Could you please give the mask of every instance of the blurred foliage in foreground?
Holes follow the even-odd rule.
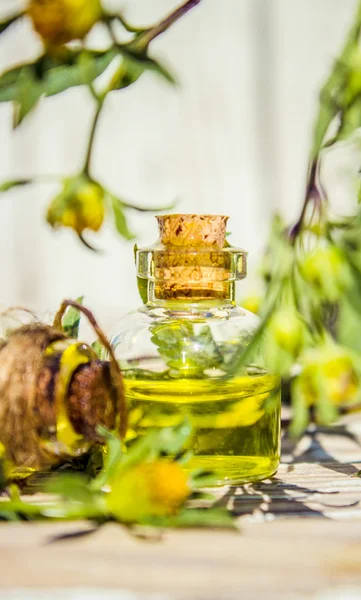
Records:
[[[214,484],[215,480],[210,473],[198,471],[187,476],[181,466],[190,457],[184,450],[192,434],[189,424],[185,421],[181,426],[150,432],[127,449],[117,436],[103,429],[99,431],[106,441],[105,447],[96,449],[88,456],[83,459],[74,460],[52,473],[46,473],[34,480],[29,480],[25,494],[43,491],[47,496],[20,498],[18,486],[11,484],[6,488],[10,499],[0,501],[0,520],[18,521],[47,518],[61,520],[91,520],[98,526],[109,521],[116,521],[130,528],[137,526],[168,527],[210,527],[235,528],[232,515],[226,508],[216,507],[207,509],[189,505],[189,500],[211,500],[212,496],[201,491],[202,487]],[[0,484],[7,485],[4,477]]]
[[[320,424],[331,424],[344,412],[361,408],[361,207],[353,217],[334,218],[320,176],[321,165],[327,151],[337,144],[346,142],[361,124],[361,2],[346,42],[320,95],[320,107],[314,131],[304,203],[300,217],[294,227],[288,228],[278,216],[274,220],[267,251],[261,269],[266,290],[264,299],[250,298],[241,303],[251,310],[257,308],[262,318],[260,333],[266,332],[266,349],[270,366],[281,373],[284,379],[284,389],[290,391],[293,408],[292,432],[296,435],[302,433],[311,418]],[[260,336],[255,336],[254,345],[258,342]]]
[[[70,227],[89,248],[83,234],[85,230],[99,231],[107,214],[111,215],[117,232],[125,239],[134,239],[133,235],[128,226],[125,213],[129,209],[144,211],[169,209],[169,207],[147,209],[128,202],[114,195],[91,175],[91,162],[98,124],[107,96],[110,92],[122,90],[133,84],[147,71],[153,71],[171,84],[175,83],[174,77],[165,66],[149,55],[149,48],[152,41],[169,28],[181,17],[201,1],[189,0],[160,22],[150,27],[140,28],[130,25],[121,14],[115,14],[105,11],[99,0],[29,0],[25,10],[12,16],[0,23],[0,35],[7,31],[20,19],[30,19],[34,29],[42,39],[42,52],[35,60],[21,64],[0,75],[0,102],[13,102],[13,127],[18,127],[42,98],[57,95],[72,87],[87,86],[96,106],[94,120],[92,125],[82,172],[62,179],[60,193],[52,200],[47,213],[47,221],[53,228]],[[88,44],[86,36],[95,26],[101,26],[107,31],[108,45],[104,50],[95,50]],[[0,186],[0,192],[42,180],[58,180],[58,178],[46,176],[5,182]],[[125,32],[128,38],[127,43],[119,40]]]

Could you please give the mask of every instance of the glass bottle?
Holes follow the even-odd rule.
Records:
[[[267,372],[260,351],[242,366],[245,351],[258,326],[258,317],[235,304],[235,282],[246,277],[246,251],[230,246],[226,240],[226,225],[228,217],[212,215],[165,215],[158,218],[160,241],[152,247],[136,250],[136,263],[138,286],[145,305],[123,318],[112,338],[112,344],[123,371],[130,423],[129,436],[136,438],[151,428],[173,426],[188,418],[195,430],[191,444],[192,458],[184,468],[191,470],[200,468],[217,472],[219,484],[254,481],[270,477],[278,468],[280,449],[280,383],[278,375]]]

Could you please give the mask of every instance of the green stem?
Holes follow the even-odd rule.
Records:
[[[304,201],[299,218],[295,225],[292,228],[289,234],[289,237],[292,244],[294,244],[298,236],[302,230],[307,211],[308,206],[311,201],[320,201],[320,194],[318,190],[317,183],[318,163],[318,159],[313,161],[310,168]]]
[[[353,52],[358,45],[361,29],[361,2],[360,0],[357,10],[356,16],[340,56],[335,63],[331,73],[321,91],[319,111],[315,122],[312,147],[310,158],[310,168],[307,183],[305,197],[300,216],[297,222],[291,230],[289,235],[291,243],[294,244],[298,236],[302,231],[305,218],[307,214],[307,209],[310,202],[319,203],[324,202],[324,196],[317,180],[319,172],[320,158],[321,151],[325,148],[330,147],[331,141],[326,139],[327,133],[331,124],[337,115],[342,112],[338,102],[337,96],[342,88],[345,76],[344,67],[343,65],[348,63]]]
[[[125,30],[130,33],[140,34],[147,30],[143,27],[138,27],[132,26],[126,21],[122,14],[106,14],[103,18],[103,22],[107,24],[110,28],[113,21],[119,21]]]
[[[96,133],[97,128],[104,102],[105,98],[100,99],[97,95],[93,87],[89,86],[92,95],[96,101],[97,107],[93,123],[90,134],[87,151],[85,162],[84,172],[89,175],[89,172],[93,151]]]
[[[332,121],[336,117],[340,110],[335,97],[335,92],[339,86],[340,80],[344,80],[344,69],[343,65],[348,63],[353,51],[358,44],[360,36],[361,24],[361,2],[360,0],[353,23],[340,56],[335,63],[330,75],[321,91],[320,98],[320,106],[314,129],[313,144],[311,155],[312,160],[316,160],[319,153],[322,148],[326,134]]]
[[[120,15],[116,16],[128,31],[135,33],[135,38],[123,47],[130,51],[139,54],[145,53],[151,41],[167,30],[180,18],[190,10],[200,3],[201,0],[189,0],[174,11],[163,20],[151,28],[145,29],[132,28]],[[88,175],[91,161],[96,131],[102,108],[104,103],[105,97],[99,98],[92,86],[88,86],[97,103],[97,108],[93,124],[90,135],[84,171]],[[113,43],[117,44],[116,39],[111,27],[111,20],[116,17],[111,15],[105,15],[103,21],[107,26],[112,39]]]
[[[127,45],[129,49],[140,54],[146,51],[151,41],[167,30],[178,20],[190,10],[199,4],[201,0],[188,0],[187,2],[178,8],[160,22],[154,26],[137,35],[136,38]]]

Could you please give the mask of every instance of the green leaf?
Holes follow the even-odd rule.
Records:
[[[8,181],[1,184],[0,185],[0,193],[3,193],[8,191],[16,187],[19,187],[27,185],[33,182],[32,181],[31,179],[25,179],[23,180],[18,180]]]
[[[2,511],[1,509],[2,503],[0,503],[0,521],[14,522],[18,522],[22,520],[21,519],[17,513],[11,510],[9,511]]]
[[[51,476],[47,484],[44,489],[45,493],[50,493],[62,496],[67,499],[85,504],[90,505],[94,502],[94,496],[89,486],[89,478],[83,474],[73,473],[65,473]]]
[[[104,360],[106,358],[107,354],[107,352],[105,348],[102,343],[98,340],[96,340],[91,344],[91,348],[93,349],[97,356],[100,360]]]
[[[37,79],[35,63],[31,63],[12,69],[4,73],[0,78],[0,102],[7,102],[12,101],[15,103],[14,110],[14,126],[18,126],[21,122],[37,103],[39,99],[44,92],[43,84]]]
[[[225,380],[241,372],[243,368],[250,364],[261,344],[263,339],[271,317],[275,309],[276,303],[272,304],[267,313],[264,317],[257,330],[246,346],[238,349],[230,365],[227,370],[227,374],[223,376]]]
[[[137,81],[142,74],[147,70],[153,71],[160,76],[173,85],[177,83],[174,77],[166,67],[157,61],[146,55],[129,52],[125,46],[119,48],[123,56],[124,63],[123,63],[126,76],[126,80],[128,80],[128,85]],[[124,84],[120,87],[126,87]]]
[[[113,91],[127,88],[138,80],[145,70],[145,65],[141,63],[129,54],[121,51],[119,58],[120,61],[111,78],[107,86],[107,91]]]
[[[352,271],[352,278],[353,284],[343,299],[338,308],[337,331],[337,338],[340,343],[346,347],[356,351],[357,353],[361,353],[361,276],[355,265],[351,263],[351,252],[349,251],[348,256]]]
[[[117,46],[120,61],[113,74],[107,87],[107,91],[124,89],[136,82],[145,71],[149,70],[154,72],[159,75],[169,83],[176,84],[176,81],[174,77],[166,67],[157,61],[151,58],[146,54],[139,54],[129,50],[127,44]]]
[[[157,445],[159,454],[168,454],[172,456],[176,455],[185,449],[190,441],[193,430],[191,425],[187,418],[184,422],[177,426],[173,427],[166,427],[159,431],[158,432],[158,436]]]
[[[192,490],[196,490],[201,489],[207,487],[214,487],[219,485],[219,475],[213,472],[207,471],[203,469],[198,470],[191,473],[191,486]]]
[[[20,515],[24,515],[29,518],[34,518],[41,516],[44,505],[40,504],[34,504],[26,502],[21,501],[14,501],[11,500],[7,501],[0,501],[0,511],[1,517],[6,519],[8,516],[8,520],[17,520]]]
[[[105,427],[99,426],[98,429],[99,434],[105,439],[106,445],[103,456],[103,467],[97,477],[91,482],[91,490],[100,490],[114,477],[117,471],[123,455],[122,443],[119,437],[108,431]]]
[[[140,297],[143,303],[143,304],[147,304],[148,300],[148,280],[144,278],[138,277],[137,278],[137,286]],[[136,243],[134,246],[134,259],[136,265],[137,259],[138,246]]]
[[[222,351],[215,341],[209,326],[203,326],[201,330],[196,332],[192,324],[184,320],[175,320],[168,323],[161,323],[152,325],[151,330],[152,336],[151,341],[158,349],[159,354],[163,357],[167,365],[172,371],[172,375],[179,376],[182,374],[193,377],[197,376],[202,377],[205,369],[216,368],[222,368],[229,363],[232,357],[235,356],[237,347],[233,344],[225,345]]]
[[[356,129],[361,128],[361,97],[357,97],[356,99],[347,110],[345,110],[342,116],[340,128],[337,135],[337,141],[345,140],[355,133]]]
[[[20,66],[11,69],[3,73],[0,77],[0,101],[4,101],[2,98],[2,94],[4,90],[11,88],[16,84],[18,79],[21,72],[24,67]]]
[[[83,51],[77,56],[74,64],[66,64],[61,66],[50,68],[46,74],[44,84],[46,97],[56,95],[70,88],[82,85],[89,85],[99,76],[103,73],[110,64],[116,55],[116,51],[113,49],[103,53],[96,53],[88,51]]]
[[[172,85],[177,85],[178,83],[176,79],[172,73],[168,69],[165,65],[160,63],[160,62],[153,59],[148,56],[146,62],[146,68],[154,72],[160,76]]]
[[[24,119],[32,110],[36,106],[44,91],[43,86],[35,77],[35,73],[31,66],[22,69],[16,83],[16,94],[14,98],[13,97],[14,103],[13,125],[15,129],[21,124]]]
[[[144,461],[148,461],[155,460],[159,454],[159,450],[157,447],[158,431],[154,430],[150,431],[144,436],[136,440],[130,448],[128,453],[123,458],[121,468],[128,468],[138,464]]]
[[[147,462],[155,460],[162,455],[166,455],[175,456],[186,449],[190,441],[192,433],[192,428],[188,420],[186,420],[178,426],[172,427],[166,427],[161,429],[151,430],[142,437],[136,440],[130,447],[127,453],[123,454],[120,468],[128,468],[145,461]]]
[[[121,236],[127,240],[133,240],[135,237],[133,233],[129,230],[123,208],[124,208],[122,203],[119,199],[114,196],[111,196],[111,201],[114,217],[116,228],[118,232]]]
[[[0,103],[7,102],[11,102],[16,100],[17,99],[18,91],[18,87],[17,83],[7,85],[3,86],[0,85]]]
[[[331,72],[321,92],[320,99],[320,106],[316,121],[314,128],[313,139],[313,144],[311,154],[311,162],[316,159],[325,141],[326,136],[331,124],[340,111],[340,99],[348,92],[347,88],[350,80],[350,74],[345,66],[349,65],[352,60],[353,54],[358,48],[361,26],[361,4],[359,4],[356,15],[339,58],[335,63]]]
[[[143,278],[137,277],[137,286],[140,297],[144,305],[145,304],[146,304],[148,300],[148,280]]]
[[[33,62],[25,64],[5,72],[0,78],[0,102],[14,101],[17,105],[16,121],[18,125],[35,105],[39,99],[41,95],[48,96],[56,95],[72,87],[83,85],[89,85],[105,71],[118,52],[114,49],[103,52],[93,52],[88,50],[74,51],[66,49],[62,58],[54,58],[45,54]]]
[[[73,307],[69,307],[64,316],[62,322],[62,329],[66,336],[74,339],[78,339],[81,314],[79,310]],[[82,296],[76,299],[77,303],[82,305],[83,303],[84,296]]]

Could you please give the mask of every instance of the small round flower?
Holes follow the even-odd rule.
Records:
[[[343,252],[338,248],[331,245],[323,247],[318,247],[313,251],[305,255],[300,263],[300,270],[303,277],[314,289],[318,293],[326,300],[333,302],[337,301],[345,290],[349,287],[351,278],[349,266]]]
[[[46,43],[55,44],[63,44],[75,39],[83,39],[97,21],[101,18],[102,12],[101,6],[99,0],[31,0],[26,11],[32,21],[34,28]]]
[[[269,332],[279,348],[285,351],[294,357],[298,356],[304,342],[305,328],[302,320],[296,309],[288,307],[278,309],[272,317],[269,326]]]
[[[321,396],[335,406],[351,406],[359,401],[359,380],[352,357],[347,350],[333,343],[328,343],[309,350],[305,354],[302,360],[302,371],[298,377],[298,389],[307,405],[309,406],[317,404]]]
[[[104,191],[99,185],[89,180],[78,179],[71,182],[66,182],[62,191],[52,202],[48,209],[47,216],[47,221],[53,228],[66,227],[70,228],[80,235],[86,228],[97,232],[103,224],[105,214],[104,201]]]
[[[107,506],[110,513],[120,521],[132,523],[143,521],[148,518],[172,516],[183,506],[190,493],[186,475],[178,464],[163,460],[158,460],[151,463],[144,463],[122,472],[116,477],[111,486],[111,490],[106,497]]]
[[[241,306],[247,310],[255,314],[258,314],[260,310],[263,298],[259,295],[253,294],[244,298],[241,302]]]

